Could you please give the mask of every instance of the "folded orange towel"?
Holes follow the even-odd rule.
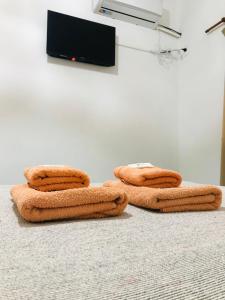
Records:
[[[14,186],[11,190],[11,196],[16,205],[21,216],[26,220],[32,222],[37,222],[60,219],[76,218],[80,219],[87,218],[96,218],[117,216],[122,214],[128,202],[126,194],[118,188],[98,187],[93,187],[78,189],[70,189],[62,191],[48,192],[41,192],[33,189],[26,185],[20,185]]]
[[[158,188],[163,188],[178,187],[181,183],[182,179],[181,175],[177,172],[157,167],[143,168],[134,168],[127,166],[122,166],[114,169],[114,173],[117,178],[126,183],[137,186],[144,186]]]
[[[78,169],[72,168],[68,166],[36,166],[38,167],[26,168],[24,174],[28,182],[28,185],[36,190],[48,192],[49,191],[55,191],[68,189],[85,187],[89,186],[90,182],[89,176],[84,172]]]
[[[185,187],[158,189],[146,187],[139,187],[125,184],[119,181],[109,181],[105,183],[104,182],[104,186],[113,187],[118,187],[127,194],[129,203],[138,206],[151,209],[158,210],[161,212],[173,212],[194,211],[198,211],[215,210],[219,208],[221,204],[222,194],[221,190],[214,186],[208,186],[200,185],[202,186]]]

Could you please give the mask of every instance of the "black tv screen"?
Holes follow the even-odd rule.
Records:
[[[105,66],[115,66],[115,39],[116,31],[114,27],[109,26],[98,23],[67,15],[52,11],[48,11],[47,38],[47,54],[51,56],[70,60]]]

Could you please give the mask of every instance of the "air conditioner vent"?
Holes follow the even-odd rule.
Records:
[[[155,2],[155,0],[139,0],[140,1],[130,0],[119,1],[111,0],[94,0],[93,5],[94,12],[105,16],[139,25],[153,29],[156,28],[161,17],[161,15],[153,11],[149,10],[151,6],[150,4],[154,2],[155,4],[161,2],[159,1]],[[141,6],[130,5],[133,4],[137,4],[137,3]],[[160,9],[156,10],[160,12]]]

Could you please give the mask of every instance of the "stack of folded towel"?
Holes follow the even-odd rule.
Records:
[[[21,216],[26,220],[32,222],[38,222],[60,219],[79,218],[77,219],[111,217],[121,215],[128,204],[126,193],[115,187],[89,187],[90,180],[88,175],[84,172],[80,170],[65,166],[40,166],[26,169],[24,174],[27,180],[27,184],[19,185],[14,186],[11,190],[11,196]]]
[[[181,175],[176,172],[152,166],[150,167],[137,167],[123,166],[115,169],[114,174],[120,180],[114,181],[107,181],[103,186],[110,187],[116,187],[127,193],[129,203],[137,206],[160,211],[161,212],[172,212],[195,211],[199,211],[214,210],[219,208],[221,204],[222,194],[220,189],[216,186],[202,185],[190,187],[180,186],[182,179]]]
[[[27,168],[24,173],[28,183],[15,186],[11,189],[11,196],[17,207],[20,214],[25,220],[33,222],[49,221],[50,220],[74,218],[82,219],[87,218],[96,218],[117,216],[122,214],[128,203],[141,207],[157,210],[161,212],[173,212],[215,210],[219,208],[221,204],[222,196],[221,190],[216,186],[204,185],[189,187],[181,186],[182,179],[181,175],[177,172],[156,167],[143,165],[118,167],[113,172],[118,179],[115,181],[109,181],[105,182],[103,187],[89,187],[90,180],[87,174],[81,170],[65,166],[39,166],[32,168]]]

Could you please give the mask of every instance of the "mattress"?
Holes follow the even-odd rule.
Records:
[[[31,224],[24,221],[20,218],[15,207],[9,199],[9,186],[0,186],[0,299],[5,300],[24,299],[41,300],[60,300],[69,299],[84,300],[93,299],[108,300],[129,299],[133,300],[162,299],[225,299],[225,201],[221,210],[210,212],[199,212],[163,214],[129,206],[121,217],[95,220],[49,222],[41,224]]]

